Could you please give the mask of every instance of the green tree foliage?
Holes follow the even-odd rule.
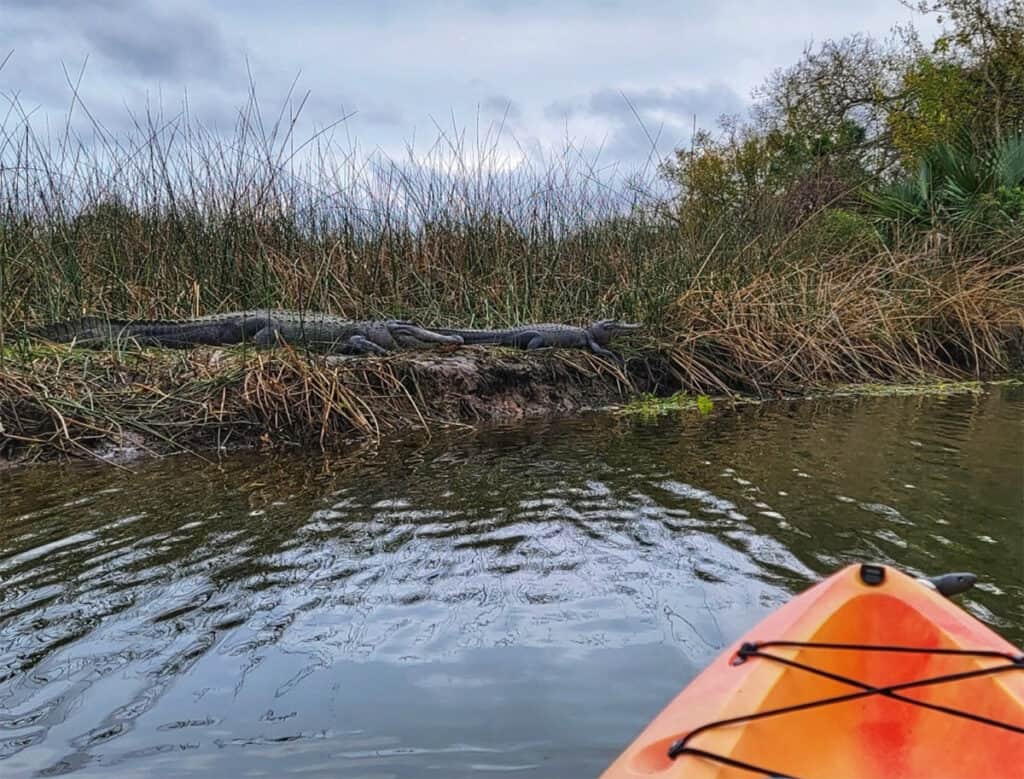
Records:
[[[905,30],[900,37],[881,42],[859,34],[836,41],[827,40],[815,49],[807,49],[800,60],[789,68],[776,71],[755,93],[754,115],[757,126],[766,132],[779,131],[821,137],[842,133],[842,127],[859,127],[859,143],[848,151],[855,154],[860,164],[872,172],[882,171],[893,162],[892,150],[886,139],[889,112],[900,98],[900,74],[907,70],[908,49],[916,45],[914,33]]]
[[[717,138],[707,131],[697,132],[689,149],[677,151],[675,157],[664,166],[664,172],[680,187],[679,219],[687,230],[714,242],[732,234],[738,242],[755,235],[769,240],[773,234],[790,231],[826,207],[853,200],[856,188],[850,183],[862,181],[866,175],[854,151],[863,143],[863,128],[853,122],[843,122],[828,130],[814,134],[782,128],[764,130],[748,125],[727,126],[725,134]]]
[[[900,76],[900,101],[890,110],[887,121],[894,149],[909,170],[938,144],[956,142],[958,137],[969,134],[986,142],[998,142],[1008,136],[1024,131],[1024,1],[994,2],[990,0],[944,0],[918,3],[919,12],[935,15],[946,26],[927,52],[917,42],[911,49],[914,56]]]
[[[719,236],[740,230],[756,235],[785,234],[830,208],[857,208],[862,188],[882,187],[870,204],[875,215],[885,211],[894,217],[897,201],[906,207],[899,217],[915,223],[951,219],[962,226],[986,219],[1016,219],[1017,183],[992,184],[998,179],[993,160],[1013,147],[1013,139],[1024,131],[1024,0],[916,0],[911,7],[942,25],[942,33],[927,47],[914,27],[899,28],[884,42],[859,34],[808,49],[796,64],[773,74],[755,94],[756,101],[750,121],[724,123],[721,134],[698,133],[689,149],[679,149],[663,171],[679,188],[678,219],[691,230],[702,229]],[[963,162],[964,155],[983,154],[982,170]],[[969,152],[960,140],[971,138]]]

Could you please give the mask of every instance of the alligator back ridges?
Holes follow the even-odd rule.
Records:
[[[88,346],[131,341],[144,345],[184,348],[201,345],[233,345],[250,342],[257,346],[271,346],[281,343],[349,354],[383,354],[398,349],[424,349],[433,344],[456,345],[463,343],[461,338],[421,328],[412,323],[395,320],[354,321],[326,313],[265,309],[216,314],[184,320],[131,320],[88,317],[45,325],[34,329],[30,334],[60,342],[73,342]]]
[[[105,332],[113,334],[129,329],[133,333],[175,328],[184,331],[197,329],[224,322],[245,322],[254,328],[259,325],[267,326],[271,321],[287,324],[331,325],[352,324],[352,320],[336,315],[313,311],[307,312],[272,309],[255,309],[251,310],[211,314],[183,319],[135,319],[111,318],[92,315],[29,327],[25,329],[29,335],[57,342],[68,342],[81,338],[84,334]]]
[[[550,348],[585,348],[603,357],[620,360],[614,353],[605,348],[614,336],[636,330],[639,325],[604,318],[585,327],[556,323],[529,324],[511,328],[494,330],[439,329],[441,333],[461,337],[466,344],[492,344],[527,349]]]
[[[27,328],[27,333],[32,336],[60,343],[102,341],[116,340],[120,338],[141,338],[145,340],[160,335],[170,335],[181,332],[182,337],[196,334],[192,331],[209,327],[208,323],[191,327],[191,322],[179,322],[172,320],[148,319],[114,319],[92,316],[81,317]]]

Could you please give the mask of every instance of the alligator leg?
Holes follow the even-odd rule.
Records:
[[[587,340],[588,346],[592,352],[600,356],[613,361],[620,365],[624,365],[624,361],[620,356],[601,346],[588,334]]]
[[[464,343],[463,337],[457,335],[443,333],[426,329],[409,322],[401,320],[391,320],[387,323],[391,337],[399,347],[410,349],[425,349],[429,344],[460,345]]]
[[[375,354],[382,355],[389,354],[387,350],[361,335],[352,335],[346,341],[341,344],[339,351],[345,354]]]
[[[541,332],[534,330],[524,330],[510,335],[500,340],[492,342],[498,345],[528,350],[534,350],[543,348],[547,348],[552,346]]]
[[[269,320],[262,322],[260,326],[251,333],[251,340],[257,346],[263,348],[269,348],[285,342],[281,336],[280,329],[276,322]]]

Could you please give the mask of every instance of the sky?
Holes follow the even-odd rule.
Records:
[[[774,69],[796,62],[806,45],[858,32],[882,37],[913,14],[897,0],[690,0],[686,2],[594,0],[495,0],[336,2],[308,0],[181,0],[0,0],[0,60],[10,55],[0,74],[0,111],[6,111],[14,98],[35,126],[62,127],[75,82],[88,113],[114,133],[128,128],[131,114],[157,104],[173,115],[187,98],[190,115],[208,126],[230,128],[253,83],[263,111],[276,115],[294,84],[290,110],[308,93],[296,133],[302,138],[347,116],[331,132],[351,149],[401,156],[410,148],[425,151],[440,133],[492,138],[510,160],[531,150],[560,149],[569,143],[612,164],[636,165],[686,143],[694,126],[712,126],[722,114],[742,114],[751,102],[751,91]],[[74,122],[87,121],[82,109],[75,108]]]

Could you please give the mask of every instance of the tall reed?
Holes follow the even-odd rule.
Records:
[[[299,139],[297,115],[284,110],[268,119],[253,92],[229,132],[205,126],[185,110],[170,117],[155,109],[135,116],[129,130],[114,133],[93,120],[83,132],[70,117],[59,133],[40,130],[15,98],[0,124],[0,342],[26,323],[103,312],[122,317],[171,317],[263,306],[328,310],[353,317],[401,316],[432,324],[503,324],[533,320],[581,321],[609,314],[646,323],[650,339],[671,356],[684,382],[696,386],[766,388],[845,380],[998,373],[1019,367],[1024,319],[1024,234],[1004,234],[986,252],[965,254],[953,235],[911,236],[886,243],[856,213],[811,213],[795,223],[778,204],[764,204],[744,226],[682,219],[670,194],[651,168],[627,175],[568,145],[558,154],[508,153],[511,139],[496,126],[472,136],[458,130],[440,132],[433,146],[400,159],[361,154],[338,143],[331,127]]]
[[[671,304],[673,281],[694,266],[671,223],[658,217],[652,176],[626,179],[569,147],[558,157],[507,159],[499,129],[486,130],[471,143],[463,132],[440,133],[431,148],[395,161],[377,153],[366,158],[339,145],[328,131],[296,139],[294,116],[267,123],[254,97],[240,111],[231,133],[213,131],[185,112],[169,118],[156,111],[137,116],[130,130],[116,135],[94,122],[87,138],[69,128],[56,135],[38,131],[16,101],[0,128],[0,324],[100,311],[123,315],[169,316],[229,308],[272,305],[325,309],[353,315],[412,314],[428,319],[497,321],[588,316],[611,312],[653,320]]]

